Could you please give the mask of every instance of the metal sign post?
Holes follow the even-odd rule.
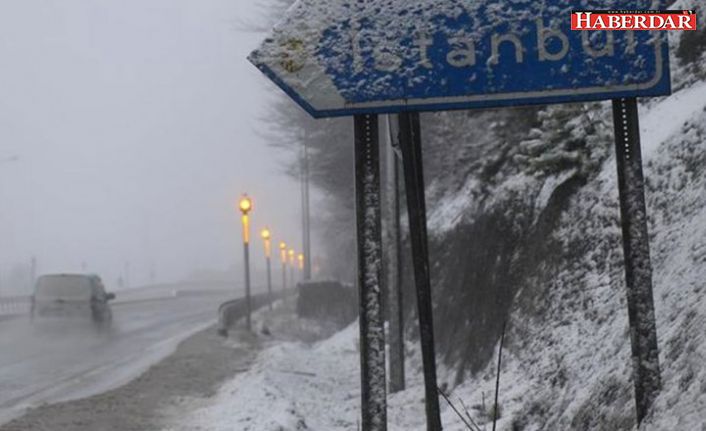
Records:
[[[385,238],[388,242],[386,249],[388,304],[389,316],[389,332],[388,336],[389,352],[389,391],[394,393],[405,389],[405,364],[404,325],[401,252],[400,199],[399,159],[398,152],[399,148],[397,132],[393,130],[393,121],[388,114],[387,119],[386,165],[387,215],[387,234]],[[398,123],[396,117],[394,123]]]
[[[354,119],[355,149],[355,182],[357,235],[358,279],[360,316],[361,386],[362,431],[383,431],[387,430],[386,403],[385,338],[381,298],[382,269],[379,147],[378,132],[378,115],[356,115]]]
[[[406,191],[414,277],[416,286],[420,339],[421,344],[424,375],[427,430],[432,431],[441,431],[441,425],[438,395],[433,324],[431,288],[428,251],[427,232],[427,224],[421,143],[421,134],[419,113],[400,113],[399,118],[399,132],[404,171],[404,179]]]
[[[626,280],[627,299],[633,366],[633,375],[637,418],[638,424],[642,421],[661,388],[660,370],[652,282],[652,268],[650,260],[649,241],[645,200],[637,102],[635,98],[613,99],[613,111],[615,134],[615,142]]]

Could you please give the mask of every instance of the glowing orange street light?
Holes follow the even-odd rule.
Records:
[[[247,196],[249,195],[245,194],[241,197],[241,199],[239,203],[239,208],[241,212],[245,215],[247,215],[252,209],[252,200]]]
[[[245,280],[246,302],[246,307],[247,311],[246,318],[246,324],[247,330],[251,330],[251,308],[250,285],[249,251],[249,237],[250,233],[249,220],[249,213],[253,207],[252,200],[244,193],[239,202],[238,207],[242,214],[242,235],[244,247],[244,268]]]
[[[252,200],[245,193],[241,198],[239,205],[239,209],[242,214],[243,236],[244,243],[249,243],[249,218],[248,213],[253,209]]]
[[[261,236],[264,242],[265,250],[265,254],[268,259],[271,257],[271,233],[269,229],[268,228],[264,228],[261,232]]]

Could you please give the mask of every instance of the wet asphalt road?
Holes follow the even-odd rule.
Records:
[[[108,390],[127,382],[170,353],[181,340],[215,322],[219,303],[236,295],[224,291],[204,294],[165,295],[148,298],[139,298],[126,302],[113,304],[113,326],[108,332],[98,332],[89,322],[49,322],[33,323],[26,317],[0,320],[0,424],[22,413],[27,407],[87,396]]]

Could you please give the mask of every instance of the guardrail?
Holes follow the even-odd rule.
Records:
[[[168,283],[149,285],[119,290],[112,290],[116,295],[116,299],[110,302],[112,306],[119,306],[139,302],[156,301],[186,297],[210,296],[222,296],[226,297],[234,291],[233,282],[229,285],[221,282],[206,282],[202,284],[187,282],[182,283]]]
[[[244,317],[247,311],[245,298],[239,298],[222,303],[219,307],[218,312],[218,333],[223,336],[227,336],[229,328],[233,327],[236,321]],[[274,292],[271,296],[267,293],[257,294],[251,296],[251,311],[253,312],[275,300],[289,296],[296,293],[296,289],[290,289],[285,292]]]
[[[307,318],[330,321],[345,326],[357,318],[358,306],[357,290],[351,286],[345,285],[336,281],[311,281],[297,284],[296,288],[275,292],[271,296],[266,293],[258,294],[251,296],[251,306],[253,312],[273,301],[298,294],[298,299],[296,307],[298,316]],[[222,303],[218,308],[218,333],[223,336],[228,336],[228,330],[233,327],[238,320],[244,318],[247,311],[245,298],[238,298]]]
[[[29,314],[30,309],[31,305],[31,296],[5,296],[0,298],[0,316],[7,316],[16,315]]]

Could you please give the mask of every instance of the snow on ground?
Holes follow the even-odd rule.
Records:
[[[474,190],[479,188],[476,178],[469,178],[460,191],[444,200],[442,205],[433,206],[430,210],[428,227],[430,231],[437,233],[449,232],[461,220],[464,213],[472,212],[474,201],[468,198]]]
[[[189,415],[181,428],[169,428],[173,430],[251,430],[255,431],[320,429],[326,431],[355,429],[358,415],[359,397],[358,383],[359,377],[356,339],[357,327],[352,326],[328,340],[312,347],[301,343],[284,343],[274,345],[262,352],[256,365],[249,371],[238,376],[223,386],[217,396],[210,405],[196,410]]]
[[[195,430],[224,431],[228,430],[257,431],[309,430],[332,431],[357,430],[359,425],[360,403],[360,361],[358,347],[358,325],[355,323],[328,339],[312,345],[298,342],[277,343],[262,351],[255,366],[224,385],[215,398],[207,401],[197,399],[192,404],[197,407],[167,427],[163,431],[188,431]],[[389,431],[418,430],[425,429],[423,413],[424,408],[421,381],[418,375],[411,378],[415,383],[410,390],[390,396]]]
[[[683,89],[660,101],[657,105],[640,115],[641,141],[644,157],[648,158],[656,151],[657,147],[672,135],[678,132],[684,123],[696,113],[706,108],[706,82],[699,82],[691,87]]]

